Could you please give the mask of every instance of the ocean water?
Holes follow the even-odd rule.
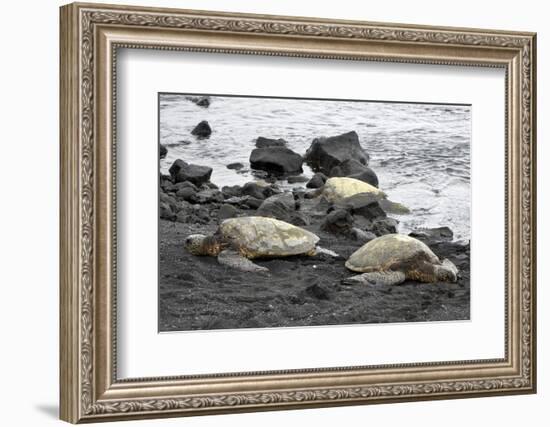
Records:
[[[180,94],[160,94],[160,143],[168,147],[168,156],[161,160],[161,172],[166,173],[175,159],[180,158],[187,162],[213,167],[212,181],[219,186],[241,184],[256,179],[249,167],[248,159],[258,136],[285,139],[292,150],[304,154],[315,137],[336,135],[354,130],[358,133],[361,145],[370,155],[370,167],[378,174],[380,188],[386,192],[391,200],[406,205],[412,213],[394,217],[400,221],[400,233],[420,227],[450,226],[457,240],[470,240],[470,168],[471,110],[470,106],[373,102],[213,96],[209,108],[198,107]],[[213,130],[211,138],[200,140],[189,133],[202,120],[208,120]],[[225,165],[238,161],[245,165],[245,171],[228,170]],[[280,180],[281,187],[305,186],[305,184],[290,184]],[[304,163],[304,174],[309,177],[314,174]]]

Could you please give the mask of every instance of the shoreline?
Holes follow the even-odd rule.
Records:
[[[210,181],[213,170],[210,166],[190,164],[180,159],[175,160],[169,169],[170,175],[160,175],[159,226],[159,331],[200,330],[435,321],[468,320],[470,316],[470,242],[453,241],[454,233],[447,227],[415,230],[408,235],[424,242],[440,260],[448,258],[459,270],[457,282],[422,283],[410,280],[398,285],[350,284],[343,280],[357,274],[345,268],[345,261],[364,244],[378,237],[398,232],[399,216],[412,214],[407,207],[388,199],[386,194],[378,188],[378,176],[369,166],[370,155],[361,147],[356,131],[325,138],[315,138],[304,156],[289,149],[285,140],[259,137],[250,155],[250,166],[259,180],[220,188]],[[269,272],[245,272],[224,266],[214,257],[191,255],[184,247],[185,238],[192,234],[212,235],[223,220],[242,216],[257,216],[277,219],[308,230],[319,237],[318,246],[337,254],[336,258],[322,253],[312,256],[296,256],[267,259],[254,259],[254,263],[266,268]],[[203,138],[209,138],[212,129],[204,120],[195,127]],[[277,185],[281,179],[298,184],[290,190]],[[310,180],[302,174],[306,163],[315,173]],[[237,162],[226,164],[227,169],[241,170],[245,164]],[[161,145],[161,154],[167,152]]]
[[[303,156],[315,138],[336,135],[354,131],[358,134],[361,146],[370,156],[369,167],[375,171],[380,179],[380,186],[391,199],[406,204],[415,215],[401,218],[401,232],[409,232],[418,227],[435,227],[445,224],[452,229],[457,239],[469,239],[471,230],[469,210],[460,208],[469,206],[469,176],[470,136],[468,128],[471,119],[468,107],[441,108],[437,106],[380,104],[375,110],[362,102],[350,105],[340,102],[319,101],[306,108],[302,100],[277,100],[216,96],[209,96],[211,102],[208,107],[201,107],[184,95],[165,99],[161,113],[160,142],[168,146],[168,155],[161,161],[162,173],[167,174],[172,163],[179,158],[191,163],[207,165],[213,168],[211,182],[221,187],[225,185],[243,185],[247,182],[260,179],[249,163],[251,151],[255,148],[259,136],[284,140],[286,147]],[[203,140],[190,133],[198,123],[205,120],[210,123],[212,134]],[[232,170],[225,167],[232,162],[239,162],[244,166],[239,170]],[[303,176],[309,177],[317,172],[304,164]],[[288,191],[294,185],[280,179],[277,184]]]

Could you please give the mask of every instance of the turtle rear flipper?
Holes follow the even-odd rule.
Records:
[[[268,268],[257,265],[247,258],[243,256],[238,252],[233,250],[223,250],[217,257],[219,263],[226,266],[246,272],[269,272]]]
[[[316,255],[325,255],[336,258],[341,258],[339,254],[331,250],[318,246],[316,246],[313,253],[314,257]]]
[[[403,283],[406,279],[405,273],[398,271],[386,271],[382,272],[370,272],[361,274],[347,278],[342,281],[342,284],[349,285],[363,284],[370,285],[382,285],[386,286],[395,285]]]

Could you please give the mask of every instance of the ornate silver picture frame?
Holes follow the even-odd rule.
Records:
[[[76,3],[61,7],[60,118],[61,153],[60,256],[60,418],[71,423],[299,408],[530,393],[536,392],[536,35],[531,33],[346,21]],[[506,73],[502,95],[505,99],[505,173],[502,177],[505,189],[504,271],[504,358],[490,359],[352,366],[195,375],[122,379],[117,374],[117,246],[116,125],[117,52],[121,49],[141,49],[291,57],[455,66],[499,67]]]

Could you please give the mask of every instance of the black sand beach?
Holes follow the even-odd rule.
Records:
[[[459,268],[460,277],[457,283],[422,283],[409,281],[392,287],[358,285],[348,286],[340,284],[342,279],[354,274],[344,267],[345,259],[361,246],[360,242],[320,230],[319,223],[302,227],[315,233],[321,238],[320,245],[339,254],[340,258],[321,255],[310,257],[305,256],[254,261],[258,264],[269,268],[270,274],[242,272],[220,265],[214,257],[195,257],[186,251],[182,242],[188,234],[213,232],[218,227],[217,213],[220,205],[201,205],[208,223],[189,223],[160,219],[160,300],[159,331],[207,330],[216,329],[379,323],[465,320],[470,318],[470,296],[469,245],[448,241],[424,240],[439,258],[449,258]],[[242,210],[240,214],[250,214],[254,212]]]

